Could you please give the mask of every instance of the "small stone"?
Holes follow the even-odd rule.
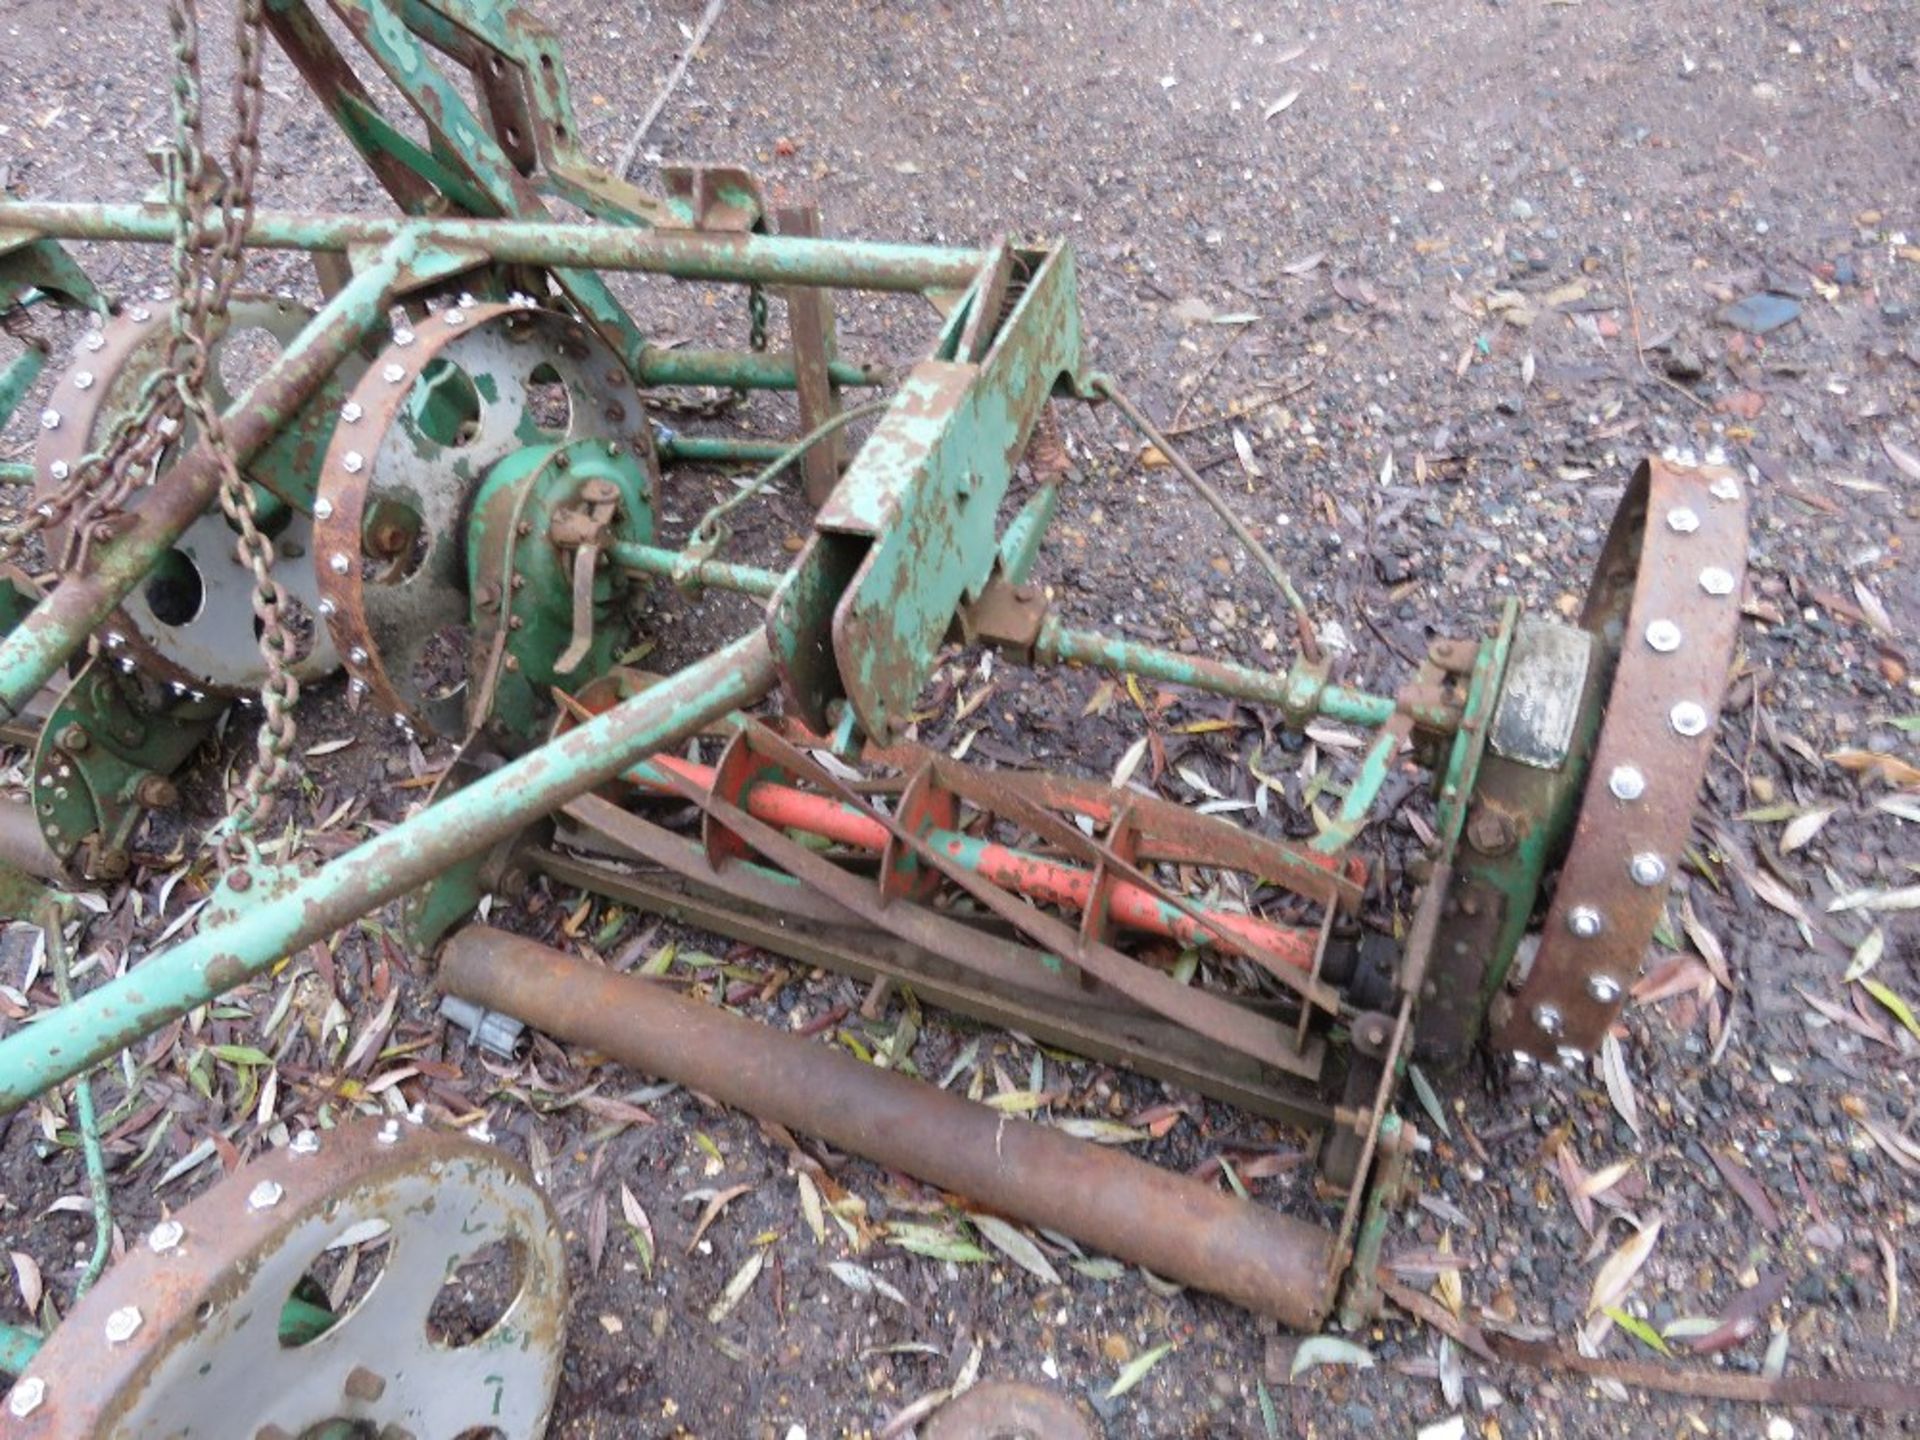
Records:
[[[1535,212],[1533,204],[1523,197],[1515,197],[1509,204],[1508,211],[1510,218],[1515,221],[1523,223],[1533,218]]]
[[[1799,318],[1801,311],[1800,303],[1787,297],[1764,292],[1749,296],[1722,309],[1718,317],[1721,322],[1749,334],[1764,335]]]

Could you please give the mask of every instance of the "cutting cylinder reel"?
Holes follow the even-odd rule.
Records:
[[[252,212],[248,245],[315,252],[321,303],[238,294],[210,334],[216,403],[293,619],[295,673],[448,748],[431,804],[312,872],[254,855],[223,876],[195,933],[0,1042],[0,1107],[16,1106],[388,902],[405,901],[407,939],[424,952],[458,930],[474,990],[504,942],[462,928],[487,896],[541,883],[595,892],[848,973],[898,982],[931,1001],[1320,1132],[1322,1172],[1344,1199],[1279,1243],[1264,1293],[1214,1286],[1298,1325],[1372,1310],[1374,1262],[1420,1138],[1396,1107],[1409,1062],[1440,1072],[1485,1048],[1522,1066],[1575,1065],[1594,1053],[1626,1000],[1682,858],[1734,647],[1745,565],[1745,482],[1717,459],[1675,454],[1643,463],[1627,484],[1577,624],[1525,616],[1509,601],[1479,638],[1436,641],[1391,694],[1336,681],[1290,581],[1303,654],[1283,672],[1190,656],[1069,624],[1032,574],[1071,468],[1048,409],[1108,399],[1170,456],[1173,450],[1084,354],[1070,245],[954,248],[823,239],[808,207],[775,208],[733,167],[667,167],[660,196],[619,182],[580,154],[555,38],[517,7],[428,0],[401,9],[331,2],[432,136],[425,150],[382,121],[343,53],[302,4],[268,6],[265,23],[398,203],[399,218]],[[180,425],[143,473],[106,476],[118,501],[68,533],[68,483],[166,368],[173,301],[107,304],[63,254],[61,239],[166,243],[176,232],[164,206],[0,203],[0,302],[77,304],[105,312],[48,392],[33,477],[53,573],[0,586],[0,724],[31,749],[24,795],[0,806],[0,883],[113,878],[228,705],[261,686],[250,571],[221,507],[212,438]],[[1329,719],[1367,732],[1346,792],[1311,834],[1265,835],[1127,786],[972,766],[906,743],[924,689],[953,644],[989,647],[1018,665],[1079,664],[1268,707],[1294,728]],[[623,270],[738,287],[754,342],[746,350],[655,345],[605,279]],[[647,586],[750,595],[764,610],[740,636],[663,678],[626,667],[652,639],[635,622]],[[1431,775],[1433,841],[1410,886],[1374,886],[1355,844],[1409,757]],[[899,374],[839,354],[831,296],[842,289],[929,301],[928,350]],[[814,514],[797,554],[772,569],[727,556],[730,515],[794,466]],[[788,391],[800,420],[791,439],[662,424],[694,392]],[[659,533],[685,464],[763,467],[674,546]],[[916,1133],[876,1118],[899,1098],[852,1083],[847,1103],[892,1135]],[[601,1020],[520,990],[557,1033]],[[886,1162],[935,1169],[950,1160],[926,1137]],[[1053,1215],[1041,1175],[1004,1198]],[[1127,1245],[1125,1230],[1088,1214],[1099,1244]],[[611,224],[555,221],[557,199]],[[478,108],[446,77],[466,71]]]

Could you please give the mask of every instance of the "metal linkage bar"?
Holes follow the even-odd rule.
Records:
[[[334,860],[315,876],[238,870],[224,883],[199,933],[0,1042],[0,1115],[256,975],[303,946],[430,881],[454,863],[481,853],[521,828],[738,707],[754,705],[772,689],[777,674],[764,632],[757,630],[471,785]]]
[[[616,973],[502,931],[471,925],[447,942],[438,974],[446,991],[717,1099],[959,1193],[991,1209],[1020,1217],[1302,1329],[1316,1328],[1332,1305],[1330,1232],[1041,1124],[1025,1121],[683,996],[654,981]]]
[[[990,257],[980,250],[864,241],[644,229],[537,221],[398,218],[256,210],[244,241],[249,248],[333,251],[388,244],[404,234],[420,244],[473,251],[476,261],[656,273],[683,279],[896,292],[966,289]],[[164,206],[18,201],[0,206],[0,228],[26,231],[38,236],[108,241],[172,243],[174,219]]]

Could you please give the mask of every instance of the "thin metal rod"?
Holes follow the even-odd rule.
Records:
[[[143,504],[128,512],[125,527],[110,543],[94,546],[92,568],[66,577],[0,644],[0,722],[18,715],[32,697],[97,630],[218,495],[222,470],[213,449],[203,440],[165,474]],[[387,303],[415,254],[411,239],[396,243],[343,287],[249,391],[224,413],[226,434],[236,461],[243,464],[273,438],[374,328],[386,322]]]
[[[851,423],[884,411],[893,405],[895,397],[890,395],[866,401],[829,417],[789,445],[734,494],[710,509],[693,528],[688,548],[703,555],[722,540],[720,526],[726,515],[743,505],[817,444]]]
[[[507,220],[401,218],[256,210],[244,241],[249,248],[334,251],[387,244],[405,233],[422,245],[469,250],[497,263],[635,271],[699,280],[903,292],[967,289],[990,258],[981,250],[873,242]],[[166,206],[18,201],[0,205],[0,226],[42,237],[171,244],[174,222]]]
[[[788,443],[780,440],[764,440],[730,437],[694,436],[671,433],[658,443],[658,453],[663,464],[675,462],[763,465],[780,457],[788,447]]]
[[[1332,1299],[1330,1232],[1049,1126],[1008,1115],[822,1045],[756,1024],[645,978],[620,974],[502,931],[469,925],[445,945],[437,978],[446,991],[709,1096],[960,1194],[993,1211],[1060,1232],[1178,1282],[1204,1289],[1295,1327],[1313,1329],[1324,1318]]]
[[[1284,570],[1235,513],[1222,494],[1185,461],[1171,442],[1117,387],[1109,376],[1095,375],[1090,388],[1109,399],[1136,430],[1152,444],[1189,486],[1202,496],[1277,585],[1293,611],[1302,646],[1310,660],[1319,661],[1320,654],[1316,631],[1309,609]]]
[[[785,577],[779,572],[748,565],[689,556],[685,552],[633,542],[615,542],[611,551],[614,564],[628,570],[669,579],[679,584],[734,591],[765,599],[771,597]]]
[[[263,867],[239,890],[228,876],[200,932],[0,1041],[0,1114],[4,1114],[189,1011],[244,982],[351,921],[431,881],[456,862],[482,853],[531,822],[728,713],[763,699],[777,681],[777,668],[765,630],[758,629],[340,856],[311,877]]]
[[[82,1073],[74,1079],[74,1106],[95,1223],[95,1246],[76,1284],[75,1299],[85,1295],[99,1278],[110,1256],[113,1226],[111,1198],[90,1075]],[[42,907],[41,920],[59,1000],[63,1006],[72,1002],[69,956],[64,931],[66,907],[51,899]]]
[[[710,386],[729,389],[795,390],[798,386],[792,355],[782,353],[649,346],[641,353],[637,382],[643,386]],[[842,388],[870,387],[887,383],[889,370],[883,365],[836,359],[829,363],[831,382]]]
[[[1158,679],[1204,691],[1284,707],[1289,697],[1286,675],[1180,653],[1096,631],[1069,626],[1049,615],[1035,644],[1035,657],[1050,662],[1069,661]],[[1396,713],[1395,699],[1329,684],[1318,692],[1314,710],[1330,719],[1370,727],[1384,724]]]

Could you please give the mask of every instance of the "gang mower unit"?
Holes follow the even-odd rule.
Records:
[[[403,901],[408,937],[474,1017],[509,1015],[1302,1327],[1371,1313],[1379,1247],[1420,1139],[1395,1104],[1410,1061],[1440,1073],[1482,1049],[1521,1067],[1582,1064],[1621,1011],[1684,850],[1734,644],[1747,546],[1741,477],[1686,455],[1645,462],[1629,482],[1576,625],[1502,609],[1479,637],[1436,641],[1391,695],[1337,684],[1304,602],[1247,529],[1224,514],[1293,609],[1300,656],[1282,672],[1179,653],[1068,623],[1032,571],[1063,490],[1078,482],[1048,407],[1111,403],[1223,512],[1227,508],[1084,352],[1069,245],[956,248],[824,239],[807,207],[770,208],[742,170],[669,166],[652,196],[594,164],[581,147],[555,36],[514,4],[443,0],[238,0],[235,140],[222,167],[204,149],[193,5],[173,0],[176,125],[163,198],[128,204],[0,202],[0,302],[25,344],[0,380],[1,415],[52,365],[0,596],[0,720],[27,755],[0,813],[0,884],[18,916],[65,888],[120,878],[147,813],[179,804],[175,775],[227,714],[260,723],[258,752],[217,834],[221,876],[194,931],[0,1038],[0,1107],[17,1108],[381,906]],[[445,1395],[493,1396],[498,1434],[537,1435],[555,1385],[565,1297],[551,1215],[519,1170],[494,1153],[393,1121],[306,1136],[244,1171],[149,1237],[49,1338],[10,1332],[16,1434],[176,1434],[217,1403],[228,1435],[455,1434]],[[678,918],[804,962],[893,981],[929,1001],[1318,1131],[1329,1223],[1284,1215],[475,922],[480,902],[536,880]],[[1267,707],[1293,729],[1330,718],[1371,734],[1352,782],[1311,840],[1287,843],[1124,786],[956,761],[907,740],[930,676],[955,642],[1028,666],[1087,665]],[[301,866],[262,839],[301,686],[335,685],[450,759],[419,813],[322,865]],[[256,210],[260,54],[271,37],[395,201],[393,217]],[[1367,870],[1353,843],[1409,755],[1433,777],[1433,838],[1397,936],[1362,923]],[[765,609],[738,637],[665,678],[627,668],[648,587],[747,594]],[[606,278],[621,271],[741,287],[754,339],[747,349],[666,347]],[[518,1246],[520,1295],[472,1346],[421,1349],[425,1295],[483,1236]],[[396,1249],[390,1303],[308,1315],[267,1305],[313,1255],[374,1225]],[[896,377],[837,353],[833,292],[892,292],[931,301],[936,336],[925,358]],[[727,558],[728,518],[789,467],[813,506],[810,534],[781,571]],[[757,390],[795,394],[800,428],[792,442],[670,430],[689,397]],[[162,297],[103,295],[62,248],[75,239],[170,246],[175,283]],[[678,466],[758,466],[753,482],[669,546],[661,534]],[[306,251],[319,300],[253,293],[240,280],[244,250]],[[57,364],[30,337],[41,305],[95,313]],[[384,112],[352,46],[407,112]]]

